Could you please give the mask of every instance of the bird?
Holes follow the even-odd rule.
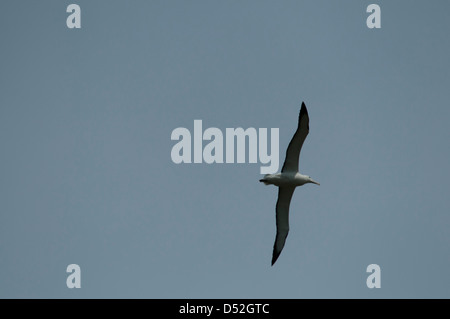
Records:
[[[320,185],[320,184],[307,175],[300,174],[298,168],[300,151],[305,140],[309,132],[309,118],[307,109],[305,103],[302,102],[298,120],[298,127],[290,142],[286,151],[285,161],[282,168],[281,173],[271,174],[266,174],[260,181],[267,185],[273,184],[278,187],[278,197],[276,205],[276,235],[273,250],[271,265],[274,265],[284,247],[289,230],[289,209],[292,196],[296,187],[309,183]]]

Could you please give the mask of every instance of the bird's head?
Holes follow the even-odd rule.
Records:
[[[319,185],[321,184],[315,181],[309,176],[307,176],[308,180],[307,184],[308,183],[313,183],[317,185]]]

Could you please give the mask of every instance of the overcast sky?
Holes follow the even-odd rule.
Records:
[[[68,1],[1,1],[0,10],[0,298],[288,298],[450,298],[450,202],[449,189],[450,126],[450,40],[449,1],[376,1],[381,7],[381,29],[368,29],[366,7],[375,1],[234,1],[75,1],[81,8],[81,30],[66,27]],[[194,133],[194,120],[202,120],[203,128],[279,128],[280,169],[286,148],[296,128],[302,100],[307,104],[311,128],[300,157],[300,171],[321,183],[304,185],[295,191],[291,204],[289,238],[275,266],[270,266],[275,235],[275,208],[277,188],[259,183],[261,164],[176,164],[171,160],[172,131],[181,126]],[[67,265],[78,264],[81,269],[81,289],[66,287]],[[370,289],[366,286],[368,264],[381,266],[381,288]]]

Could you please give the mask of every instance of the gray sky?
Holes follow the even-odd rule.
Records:
[[[127,297],[140,298],[450,298],[450,204],[449,189],[450,47],[449,1],[95,1],[80,1],[82,29],[73,30],[66,27],[68,1],[3,1],[0,5],[0,297],[57,298]],[[201,119],[205,128],[280,128],[280,169],[286,148],[296,128],[301,101],[307,104],[311,129],[302,151],[300,170],[322,184],[299,187],[292,198],[290,218],[291,230],[286,245],[274,268],[270,264],[275,231],[276,188],[258,183],[260,164],[173,164],[171,132],[179,126],[193,131],[194,119]],[[366,7],[372,2],[381,6],[381,29],[366,28]],[[66,288],[66,266],[73,263],[81,265],[81,289]],[[366,267],[375,263],[381,266],[381,289],[368,289]]]

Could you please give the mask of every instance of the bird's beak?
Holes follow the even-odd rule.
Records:
[[[320,186],[320,183],[317,182],[311,179],[311,183],[313,183]]]

